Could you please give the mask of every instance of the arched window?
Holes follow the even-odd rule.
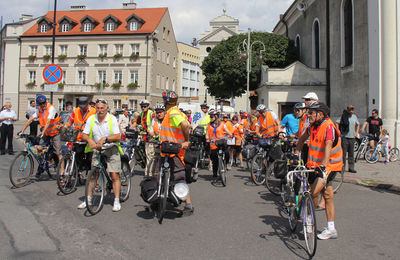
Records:
[[[301,53],[301,41],[300,36],[301,35],[297,34],[295,40],[295,46],[297,49],[298,58],[300,59]]]
[[[312,64],[314,68],[320,68],[320,24],[318,18],[315,18],[313,25],[312,32]]]
[[[341,53],[342,61],[341,63],[343,67],[349,66],[353,64],[353,34],[354,30],[353,21],[353,0],[342,0],[341,11]]]

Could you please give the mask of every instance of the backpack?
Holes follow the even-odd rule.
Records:
[[[349,113],[345,110],[344,110],[340,120],[339,127],[339,129],[342,134],[346,134],[349,130]]]
[[[142,198],[146,203],[151,203],[157,200],[157,180],[154,178],[148,178],[146,179],[145,179],[140,183],[141,191],[140,195]]]

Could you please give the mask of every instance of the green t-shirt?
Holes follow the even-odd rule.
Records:
[[[181,128],[180,126],[181,122],[186,120],[187,121],[185,116],[182,115],[182,114],[177,107],[173,107],[174,111],[173,110],[170,114],[170,122],[171,126],[177,128]]]

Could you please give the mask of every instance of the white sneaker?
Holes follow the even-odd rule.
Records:
[[[324,228],[324,229],[321,233],[317,235],[318,239],[323,240],[332,239],[336,239],[338,237],[336,229],[334,230],[329,230],[328,228]]]
[[[115,200],[114,203],[112,210],[113,212],[117,212],[121,210],[121,205],[119,201],[120,200]]]
[[[86,207],[86,201],[84,201],[80,204],[79,204],[77,208],[80,209],[85,209]]]

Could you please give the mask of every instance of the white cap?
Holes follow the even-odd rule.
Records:
[[[317,94],[314,92],[309,92],[304,96],[301,98],[305,99],[309,99],[317,101],[319,100]]]

